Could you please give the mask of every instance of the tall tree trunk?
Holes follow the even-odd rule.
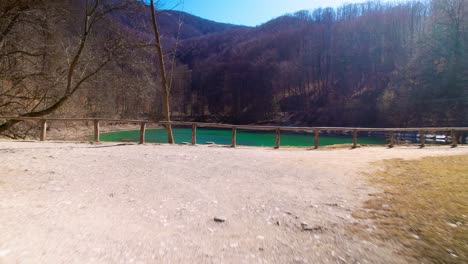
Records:
[[[160,71],[161,77],[161,81],[163,92],[163,110],[166,121],[170,123],[170,113],[169,98],[169,94],[165,69],[164,60],[160,36],[157,24],[156,17],[156,12],[154,2],[154,0],[150,0],[150,4],[152,16],[152,25],[154,30],[157,50],[158,54]],[[168,143],[174,144],[174,140],[173,135],[171,124],[169,123],[166,127],[168,139]]]

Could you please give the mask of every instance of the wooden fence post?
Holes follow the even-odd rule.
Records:
[[[100,127],[99,120],[94,120],[94,141],[96,142],[100,142]]]
[[[197,126],[196,124],[192,124],[191,139],[191,143],[192,145],[196,145],[196,132]]]
[[[420,133],[420,140],[421,144],[420,147],[423,148],[425,147],[425,131],[421,130]]]
[[[236,143],[237,129],[238,128],[234,127],[232,129],[232,142],[231,147],[235,148],[236,147]]]
[[[394,146],[394,131],[390,131],[390,136],[389,143],[388,147],[391,148],[395,147]]]
[[[355,148],[357,148],[357,131],[355,128],[353,131],[353,148],[352,146],[353,150]]]
[[[276,138],[275,145],[275,149],[279,149],[280,147],[280,128],[276,128]]]
[[[41,119],[41,126],[40,141],[44,141],[46,140],[47,130],[47,120],[43,119],[42,121]]]
[[[315,136],[314,134],[314,149],[318,149],[319,147],[319,135],[320,131],[319,129],[315,129],[314,132]]]
[[[452,143],[452,147],[457,147],[458,143],[458,140],[457,135],[454,129],[452,129],[451,132]]]
[[[146,123],[144,122],[143,121],[140,125],[139,143],[140,144],[144,144],[145,142],[145,137],[146,127]]]

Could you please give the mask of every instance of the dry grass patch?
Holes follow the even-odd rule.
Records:
[[[353,213],[354,217],[361,218],[373,219],[377,225],[378,229],[376,233],[381,239],[397,241],[405,247],[404,253],[425,263],[468,263],[468,156],[430,157],[411,161],[399,159],[388,160],[383,162],[384,170],[379,171],[370,176],[371,182],[384,189],[384,193],[372,194],[371,199],[366,202],[364,209],[358,210]]]

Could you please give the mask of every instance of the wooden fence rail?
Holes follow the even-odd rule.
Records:
[[[276,132],[275,143],[275,148],[279,148],[281,131],[298,131],[313,132],[314,138],[314,148],[318,150],[319,144],[319,136],[321,131],[339,131],[352,133],[352,147],[356,148],[358,144],[358,132],[385,132],[389,134],[389,140],[388,147],[392,148],[395,144],[394,136],[395,132],[419,132],[421,148],[425,146],[425,134],[431,132],[445,132],[450,133],[452,140],[452,146],[456,147],[458,143],[457,136],[457,132],[468,132],[468,127],[436,127],[414,128],[373,128],[351,127],[296,127],[274,126],[240,125],[236,125],[213,123],[185,122],[174,121],[170,122],[164,121],[136,120],[110,119],[100,118],[56,118],[34,117],[0,117],[0,120],[31,121],[38,121],[41,129],[40,137],[40,141],[45,141],[47,137],[47,128],[48,122],[94,122],[94,142],[100,142],[100,126],[101,122],[128,123],[140,124],[139,144],[145,144],[145,133],[147,124],[154,124],[164,126],[172,125],[179,126],[188,126],[192,127],[191,142],[194,146],[196,143],[196,131],[198,127],[221,128],[232,129],[232,141],[231,146],[236,148],[237,142],[237,130],[268,130]]]

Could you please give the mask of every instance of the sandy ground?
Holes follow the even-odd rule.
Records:
[[[217,146],[196,146],[140,145],[53,143],[0,141],[0,263],[404,263],[409,262],[396,253],[399,245],[365,240],[349,231],[348,226],[355,224],[367,224],[371,233],[376,226],[351,217],[351,212],[367,199],[369,193],[377,191],[367,186],[363,173],[377,168],[367,165],[373,161],[391,158],[416,158],[426,156],[468,154],[468,148],[430,147],[421,150],[416,147],[401,147],[390,149],[384,147],[326,150],[247,148],[234,149]],[[214,217],[226,218],[225,222],[220,223],[213,221]]]

